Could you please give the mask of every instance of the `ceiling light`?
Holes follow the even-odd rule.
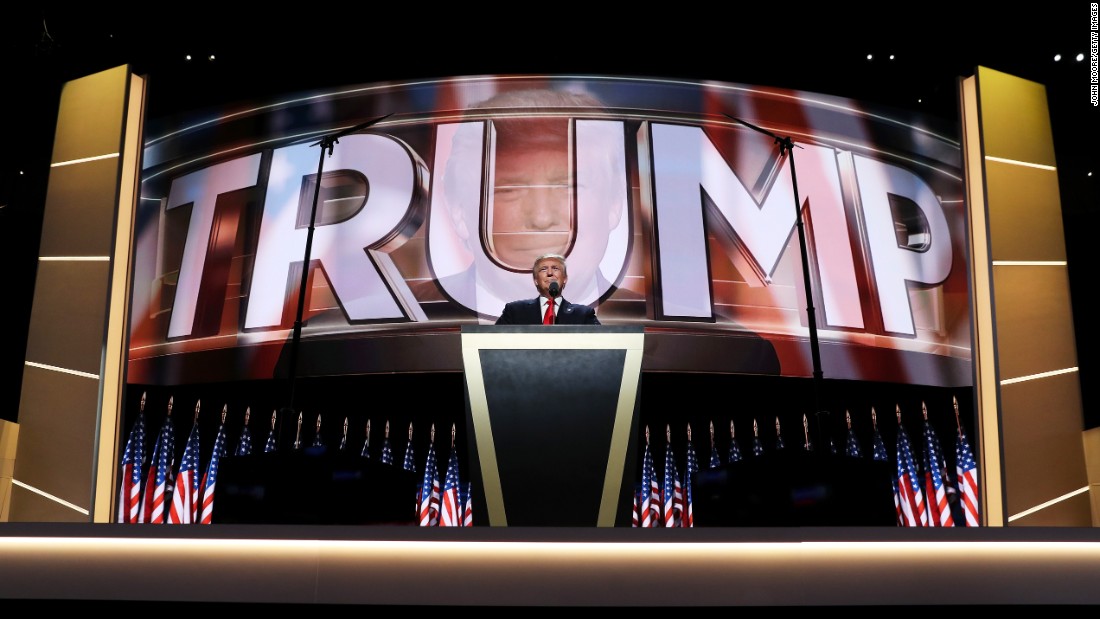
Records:
[[[1061,54],[1056,54],[1054,57],[1054,61],[1057,62],[1061,60]]]
[[[1079,62],[1083,60],[1084,58],[1084,54],[1082,53],[1078,53],[1076,57],[1076,60]]]
[[[873,57],[872,54],[868,54],[866,58],[868,59],[866,60],[872,60]]]
[[[212,54],[211,54],[208,59],[211,61],[213,61],[215,60],[215,56]]]

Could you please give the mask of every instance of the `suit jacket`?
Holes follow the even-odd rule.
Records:
[[[542,325],[543,317],[541,306],[541,298],[536,298],[508,302],[495,324],[500,325]],[[600,325],[594,309],[586,305],[574,304],[562,298],[556,314],[555,324],[579,324]]]

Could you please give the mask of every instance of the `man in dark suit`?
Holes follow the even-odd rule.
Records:
[[[544,254],[537,258],[533,267],[532,274],[535,286],[540,295],[536,298],[513,301],[506,304],[495,324],[500,325],[573,324],[600,325],[593,307],[568,302],[562,296],[568,277],[564,257],[557,254]]]

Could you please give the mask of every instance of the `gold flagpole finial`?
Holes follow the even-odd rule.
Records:
[[[900,428],[901,422],[901,416],[900,405],[896,405],[896,413],[897,421]]]
[[[451,437],[451,449],[453,450],[455,445],[456,433],[456,424],[452,424]]]
[[[197,400],[195,408],[194,421],[196,424],[198,421],[201,405],[201,400]]]
[[[414,423],[410,422],[408,432],[408,438],[411,442],[413,435],[413,424]]]
[[[758,430],[758,423],[756,419],[754,417],[753,422],[753,429],[754,437],[758,438],[759,437]]]
[[[224,406],[223,404],[223,409],[221,415],[221,423],[224,424],[227,416],[227,404],[225,404]]]
[[[277,415],[277,411],[273,409],[273,412],[271,418],[270,426],[271,430],[275,429]]]
[[[778,416],[776,416],[775,426],[777,435],[781,434],[780,425],[780,421]]]
[[[346,415],[343,425],[343,437],[346,442],[346,440],[348,431],[349,423],[348,417]]]
[[[928,413],[927,409],[926,404],[923,400],[921,405],[922,409],[922,414],[924,421],[928,421]]]
[[[646,445],[648,446],[650,443],[650,430],[648,424],[645,428],[645,435]]]
[[[689,442],[693,439],[692,438],[691,426],[689,422],[687,425],[687,439]]]
[[[851,418],[850,413],[847,409],[845,413],[846,425],[848,430],[851,430]]]
[[[873,406],[871,409],[871,414],[873,426],[873,428],[877,430],[877,415],[875,410]]]
[[[143,392],[143,393],[140,400],[140,412],[144,412],[144,409],[146,404],[147,396],[147,392]]]
[[[320,413],[317,414],[315,425],[315,433],[319,433],[321,428],[322,418]]]
[[[174,396],[170,396],[167,406],[167,416],[170,417],[171,415],[174,403]]]
[[[735,424],[733,419],[731,419],[730,422],[730,432],[731,440],[736,438],[735,437]]]
[[[436,431],[434,422],[430,428],[430,444],[434,445]]]
[[[389,438],[390,430],[390,423],[388,419],[385,424],[384,433],[384,438],[387,439]]]
[[[671,443],[671,435],[670,424],[666,424],[666,443],[669,444]]]
[[[244,425],[247,426],[249,422],[250,416],[250,407],[246,407],[246,411],[244,417]]]
[[[366,422],[365,430],[366,440],[369,441],[371,430],[371,423],[369,418]]]
[[[295,449],[300,448],[300,441],[301,431],[303,420],[303,415],[300,411],[297,421],[296,435],[295,440],[293,445]]]

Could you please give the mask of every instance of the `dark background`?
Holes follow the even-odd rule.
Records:
[[[0,418],[17,420],[23,365],[58,97],[64,82],[125,63],[148,79],[147,120],[323,87],[398,80],[484,74],[601,74],[717,81],[799,89],[927,114],[958,123],[958,82],[981,65],[1046,85],[1051,112],[1065,228],[1086,428],[1100,425],[1096,386],[1095,327],[1089,305],[1096,262],[1091,236],[1098,222],[1096,134],[1100,113],[1089,98],[1089,2],[1049,3],[1015,15],[1002,3],[964,9],[952,4],[923,3],[861,9],[801,8],[785,3],[778,9],[719,9],[708,4],[667,6],[650,13],[624,6],[613,15],[555,5],[533,9],[530,16],[409,5],[394,9],[259,6],[248,11],[190,5],[158,9],[156,16],[123,15],[122,11],[24,7],[0,22],[5,146],[0,154],[0,256],[5,272],[0,318],[5,327],[0,346]],[[699,377],[723,391],[732,379]]]

